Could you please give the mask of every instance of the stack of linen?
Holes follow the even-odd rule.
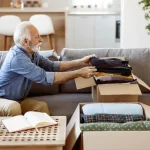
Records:
[[[95,80],[97,84],[114,83],[126,83],[128,82],[133,83],[131,82],[135,83],[136,79],[132,73],[132,69],[128,61],[124,61],[120,59],[116,58],[109,58],[105,59],[94,57],[90,60],[90,61],[92,65],[96,67],[98,73],[97,74],[95,77]]]
[[[80,123],[81,130],[86,131],[131,131],[137,131],[142,130],[147,131],[145,130],[150,130],[150,121],[148,120],[146,120],[143,109],[141,105],[137,103],[95,103],[91,104],[86,104],[82,107],[81,120],[81,125]]]

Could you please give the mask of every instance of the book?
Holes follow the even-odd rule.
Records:
[[[28,112],[26,112],[23,117],[23,115],[20,115],[12,117],[5,119],[2,120],[2,122],[9,132],[14,132],[30,129],[35,128],[38,132],[37,128],[42,127],[44,127],[52,125],[56,125],[58,123],[54,120],[46,113],[30,111]]]

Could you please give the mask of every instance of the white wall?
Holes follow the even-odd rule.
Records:
[[[49,8],[54,8],[59,9],[60,8],[61,9],[69,6],[71,1],[72,0],[48,0],[49,6]]]
[[[140,5],[138,4],[139,0],[122,0],[121,9],[121,16],[122,14],[121,21],[121,48],[137,48],[150,47],[150,35],[147,34],[147,30],[145,28],[148,22],[145,20],[144,15],[145,14],[143,10],[142,9],[142,5]]]
[[[55,9],[59,10],[60,8],[60,10],[65,8],[71,5],[71,0],[37,0],[41,3],[46,3],[46,6],[50,9]],[[26,1],[28,0],[23,0]],[[31,0],[33,1],[35,0]]]
[[[114,11],[116,11],[120,12],[121,10],[121,1],[123,0],[113,0],[113,6],[112,7]]]

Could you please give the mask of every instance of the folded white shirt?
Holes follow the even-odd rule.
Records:
[[[143,115],[143,109],[141,105],[140,104],[126,103],[95,103],[91,104],[86,104],[82,107],[82,111],[84,115],[88,115],[101,114],[125,114],[130,115],[128,114],[137,115]]]

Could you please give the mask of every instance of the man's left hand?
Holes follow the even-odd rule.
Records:
[[[95,54],[91,54],[93,55],[84,56],[86,57],[81,58],[81,63],[83,66],[90,65],[92,64],[90,64],[90,60],[92,57],[96,57]]]

